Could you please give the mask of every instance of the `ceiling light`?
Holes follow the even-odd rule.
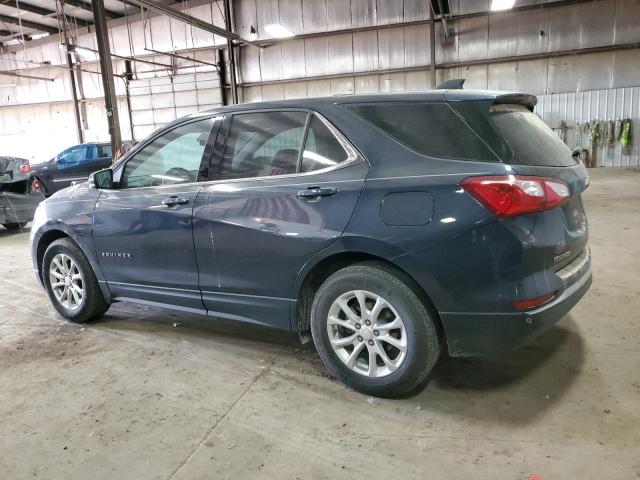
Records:
[[[270,24],[265,26],[265,30],[268,34],[274,38],[286,38],[293,37],[295,34],[281,24]]]
[[[515,2],[515,0],[492,0],[491,6],[491,10],[494,11],[506,10],[510,9],[514,6]]]
[[[31,39],[37,39],[46,37],[50,35],[49,33],[36,33],[38,34],[34,34],[30,35]]]
[[[0,85],[0,88],[6,88],[15,87],[18,85],[14,83],[12,84],[8,84]]]

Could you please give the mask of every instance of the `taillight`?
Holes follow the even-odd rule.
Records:
[[[571,195],[568,184],[561,180],[532,176],[508,175],[510,176],[490,176],[468,177],[460,183],[461,187],[471,195],[494,215],[498,217],[509,217],[550,210],[561,204]]]
[[[19,168],[19,172],[23,174],[26,174],[32,171],[30,164],[28,161],[25,161],[25,162],[21,164]]]
[[[531,299],[515,301],[513,303],[513,307],[518,310],[522,310],[534,308],[545,304],[552,300],[555,296],[555,292],[551,292],[542,296]]]

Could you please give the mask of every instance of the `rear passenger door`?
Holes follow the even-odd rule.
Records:
[[[312,255],[336,241],[344,230],[354,209],[368,171],[368,165],[341,134],[328,122],[318,115],[307,111],[267,111],[236,114],[225,119],[210,170],[210,181],[198,195],[194,211],[194,239],[198,264],[200,286],[206,308],[220,317],[235,318],[290,329],[291,292],[297,273]]]

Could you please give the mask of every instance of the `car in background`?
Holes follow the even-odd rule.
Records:
[[[60,153],[46,163],[33,166],[34,175],[42,185],[47,196],[52,194],[77,182],[85,181],[91,173],[109,167],[112,163],[111,145],[107,143],[86,143],[70,147]]]
[[[321,359],[337,378],[367,395],[403,395],[422,385],[443,350],[453,357],[486,356],[517,346],[555,324],[580,300],[591,284],[588,226],[581,196],[588,185],[587,171],[555,133],[533,112],[537,98],[526,94],[445,89],[420,93],[384,94],[289,100],[224,107],[178,119],[143,141],[110,168],[93,174],[91,179],[52,196],[38,207],[30,234],[33,265],[55,309],[67,319],[81,323],[104,314],[112,302],[129,301],[291,330],[314,342]]]
[[[25,159],[0,155],[0,224],[10,230],[16,230],[23,227],[33,219],[34,213],[38,205],[45,197],[40,183],[34,176],[29,161]]]

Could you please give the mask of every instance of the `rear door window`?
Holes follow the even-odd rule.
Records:
[[[381,102],[372,104],[344,104],[345,107],[379,128],[407,147],[423,155],[464,160],[485,161],[499,161],[483,141],[453,110],[448,104],[443,102],[433,103],[409,103]]]
[[[522,165],[549,166],[571,166],[576,164],[571,155],[571,150],[544,122],[539,116],[532,112],[525,106],[513,104],[499,104],[490,107],[490,116],[500,135],[508,145],[515,155],[515,163]]]

